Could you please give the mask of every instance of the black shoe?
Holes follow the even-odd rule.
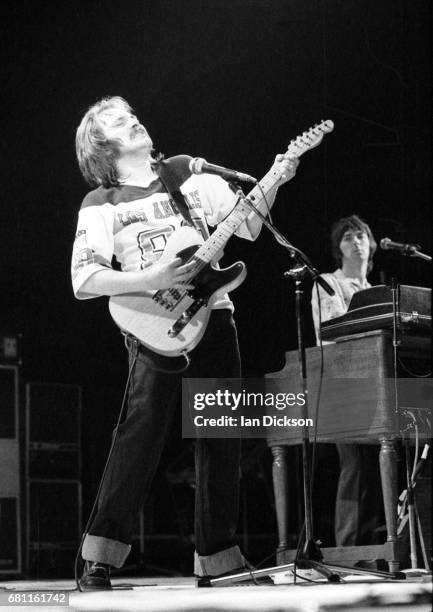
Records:
[[[81,591],[111,590],[110,573],[110,566],[103,563],[86,561],[82,576],[79,581],[79,586]]]

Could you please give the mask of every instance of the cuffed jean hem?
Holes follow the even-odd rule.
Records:
[[[195,552],[194,555],[194,574],[199,577],[206,576],[217,576],[236,569],[245,567],[245,560],[238,546],[234,546],[229,548],[207,556],[202,556]]]
[[[91,535],[87,534],[85,538],[82,550],[82,557],[84,560],[102,563],[118,568],[122,567],[131,549],[131,546],[121,542],[104,537]]]

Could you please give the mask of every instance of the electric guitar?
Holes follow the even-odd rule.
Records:
[[[194,261],[193,277],[187,282],[195,288],[188,290],[174,288],[111,296],[109,303],[110,314],[118,326],[124,331],[133,335],[145,346],[159,354],[173,357],[192,350],[200,341],[205,331],[216,296],[232,290],[239,286],[246,277],[246,268],[244,262],[237,262],[225,269],[217,269],[212,262],[239,226],[251,212],[251,208],[240,199],[232,211],[218,226],[211,236],[205,242],[193,227],[187,226],[182,227],[170,236],[159,261],[163,263],[179,256],[183,263]],[[299,157],[304,153],[320,144],[325,134],[333,130],[333,121],[327,120],[309,129],[290,143],[287,152],[290,157]],[[271,190],[281,177],[280,171],[274,169],[269,171],[247,196],[257,207],[267,194]]]

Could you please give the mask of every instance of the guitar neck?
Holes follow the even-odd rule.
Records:
[[[251,209],[240,199],[226,219],[220,223],[215,231],[195,253],[194,258],[208,264],[225,245],[229,239],[249,214]],[[322,140],[324,135],[332,131],[334,127],[332,120],[327,120],[309,129],[290,143],[288,147],[287,153],[293,157],[299,158],[304,153],[312,148],[316,147]],[[269,192],[276,184],[281,176],[280,172],[274,168],[269,171],[253,189],[248,195],[248,199],[256,206],[259,206]]]
[[[215,231],[195,253],[193,258],[198,258],[204,262],[209,263],[225,245],[229,239],[236,231],[241,224],[251,212],[251,208],[240,199],[232,211],[225,220],[220,223]],[[276,169],[268,172],[254,188],[248,193],[248,197],[257,207],[264,198],[275,185],[282,175]]]

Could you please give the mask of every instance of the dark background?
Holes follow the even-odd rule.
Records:
[[[0,139],[2,156],[1,289],[1,330],[23,333],[23,380],[80,383],[84,392],[85,510],[91,501],[119,406],[126,374],[126,360],[120,335],[109,316],[105,299],[79,302],[72,295],[69,272],[70,256],[78,209],[87,189],[77,167],[74,150],[74,131],[87,107],[104,95],[121,95],[129,101],[152,136],[156,147],[167,156],[185,153],[262,177],[277,153],[285,151],[289,141],[321,119],[333,119],[336,128],[317,148],[304,154],[296,178],[280,190],[273,216],[277,225],[295,245],[304,250],[321,272],[333,269],[328,236],[333,220],[357,212],[369,223],[377,240],[383,237],[418,243],[431,254],[431,87],[430,2],[426,0],[165,0],[134,2],[97,1],[69,3],[31,1],[10,3],[2,12],[2,127]],[[225,262],[244,259],[250,274],[233,296],[245,374],[251,376],[282,369],[285,351],[296,348],[296,327],[291,286],[281,277],[291,262],[266,229],[254,244],[234,238],[227,244]],[[396,253],[378,251],[370,281],[374,284],[395,277],[399,282],[430,287],[429,264],[403,257]],[[308,345],[314,344],[307,282],[305,309]],[[172,441],[170,460],[176,461],[179,442]],[[245,461],[254,466],[257,448],[251,449]]]

